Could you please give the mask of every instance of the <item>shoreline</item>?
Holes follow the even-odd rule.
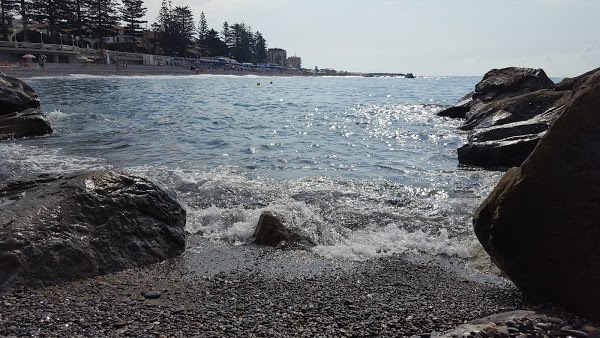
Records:
[[[429,336],[436,332],[445,332],[467,322],[507,311],[536,310],[543,325],[553,317],[554,336],[574,335],[568,330],[581,332],[590,321],[581,319],[550,306],[528,303],[513,284],[501,278],[485,278],[465,268],[461,260],[445,257],[394,255],[360,262],[345,260],[329,260],[305,251],[283,251],[249,245],[237,246],[213,242],[188,234],[186,250],[182,256],[151,265],[41,289],[22,289],[0,294],[0,337],[27,336],[83,336],[100,337],[115,336],[158,337],[287,336]],[[14,70],[23,78],[83,74],[103,76],[128,75],[195,75],[191,70],[178,66],[131,66],[124,70],[102,65],[85,66],[76,74],[77,67],[56,65],[45,69],[27,68]],[[236,71],[215,74],[250,75]],[[498,319],[506,330],[508,319]],[[149,292],[160,297],[143,296]],[[479,328],[470,328],[469,332],[478,332]],[[258,74],[272,77],[278,74]]]
[[[503,312],[521,310],[542,310],[553,316],[558,316],[550,307],[527,304],[513,284],[460,276],[435,260],[411,260],[401,256],[392,256],[360,262],[325,260],[305,251],[284,251],[253,246],[233,246],[216,243],[190,236],[188,246],[182,256],[152,265],[40,289],[23,289],[0,294],[0,336],[42,335],[107,337],[113,336],[174,337],[249,337],[378,336],[389,337],[421,335],[426,336],[458,327],[466,322]],[[160,297],[146,299],[143,294],[150,291],[160,291]]]
[[[187,76],[207,74],[210,75],[235,75],[242,76],[246,75],[267,76],[323,76],[327,74],[306,74],[296,71],[264,70],[243,70],[219,68],[200,68],[196,70],[191,70],[189,66],[169,65],[161,65],[157,66],[149,65],[132,65],[116,67],[115,65],[97,64],[65,64],[49,63],[42,69],[38,68],[36,64],[32,63],[30,67],[11,66],[0,67],[0,73],[17,78],[50,77],[76,75],[115,76],[153,76],[160,75]]]

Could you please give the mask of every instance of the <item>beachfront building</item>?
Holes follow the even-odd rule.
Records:
[[[287,59],[287,67],[298,69],[302,68],[301,67],[301,58],[294,55],[288,58]]]
[[[121,26],[114,26],[115,31],[116,29],[117,34],[114,36],[104,37],[104,44],[123,43],[131,43],[135,41],[135,37],[131,35],[127,35],[125,32],[125,28]]]
[[[284,67],[286,66],[287,57],[287,53],[286,50],[278,48],[271,48],[267,50],[267,63],[272,65],[276,65]]]

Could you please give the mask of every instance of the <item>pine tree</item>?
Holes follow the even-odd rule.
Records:
[[[129,35],[136,36],[140,36],[144,33],[141,24],[148,22],[141,20],[146,14],[147,8],[143,7],[143,0],[122,0],[123,6],[120,11],[120,19],[126,24],[125,33]]]
[[[0,0],[0,33],[2,37],[2,40],[8,40],[8,27],[9,27],[15,12],[18,8],[18,2],[15,0]]]
[[[243,23],[239,24],[237,23],[229,27],[229,31],[231,42],[229,47],[229,51],[232,57],[239,62],[245,63],[248,62],[255,62],[254,48],[255,42],[255,37],[251,30],[251,27],[247,26]]]
[[[260,32],[257,31],[255,34],[254,55],[256,64],[257,63],[265,63],[267,59],[267,48],[266,41]]]
[[[189,6],[178,6],[174,8],[175,30],[175,39],[176,43],[174,47],[174,52],[180,56],[188,56],[191,54],[189,50],[193,38],[196,32],[196,29],[192,12]]]
[[[192,40],[196,32],[196,29],[192,12],[189,6],[181,6],[173,7],[171,0],[163,0],[157,21],[152,25],[157,35],[157,43],[161,50],[163,55],[182,56],[190,56],[194,54],[190,50]]]
[[[209,56],[223,56],[227,55],[228,51],[227,45],[225,43],[219,36],[219,33],[213,29],[208,31],[204,41],[205,48],[204,55]]]
[[[115,27],[118,22],[118,11],[117,3],[113,0],[91,0],[89,9],[90,27],[93,39],[99,39],[98,48],[104,48],[104,37],[116,36],[117,32]]]
[[[75,36],[81,37],[84,36],[91,35],[90,26],[91,28],[90,12],[91,0],[69,0],[67,1],[70,14],[67,18],[67,21],[65,29],[71,32],[71,39]]]
[[[68,23],[72,14],[71,2],[67,1],[45,0],[33,0],[32,7],[30,14],[30,18],[38,22],[47,24],[47,31],[51,38],[53,43],[57,43],[59,34],[68,27]]]
[[[222,40],[225,44],[227,48],[227,52],[222,56],[227,56],[227,57],[231,56],[230,51],[233,45],[233,41],[229,25],[227,21],[223,22],[223,27],[221,33]]]
[[[23,30],[28,30],[29,28],[30,14],[31,16],[32,6],[33,6],[31,0],[20,0],[19,3],[19,9],[21,17]],[[25,41],[27,41],[27,35],[25,35],[26,39]]]
[[[173,11],[172,6],[172,2],[169,0],[163,0],[159,11],[159,15],[156,22],[152,24],[153,29],[156,35],[156,43],[160,50],[156,52],[165,55],[169,55],[172,50],[172,30],[173,22],[172,13]]]
[[[206,38],[209,31],[205,15],[205,14],[202,10],[200,17],[199,25],[198,30],[198,38],[200,41],[205,39]]]

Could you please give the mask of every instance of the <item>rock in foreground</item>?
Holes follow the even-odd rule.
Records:
[[[255,238],[254,244],[263,245],[280,248],[288,247],[303,248],[314,246],[316,245],[309,237],[305,235],[298,229],[286,226],[284,219],[270,212],[266,211],[261,214],[253,235]]]
[[[21,286],[40,287],[108,273],[136,266],[154,263],[180,254],[184,251],[186,211],[171,196],[148,180],[123,173],[102,171],[54,177],[44,176],[0,184],[0,290],[6,290]]]
[[[600,72],[596,72],[583,84],[576,88],[573,99],[565,105],[563,113],[548,131],[536,148],[520,167],[509,170],[475,213],[474,222],[476,235],[495,263],[530,297],[560,304],[569,310],[600,319],[600,233],[600,137],[600,113]]]
[[[11,138],[29,137],[46,135],[53,132],[44,114],[39,111],[40,103],[36,93],[32,88],[21,80],[0,74],[0,140]]]

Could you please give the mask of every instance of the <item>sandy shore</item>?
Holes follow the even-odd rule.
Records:
[[[548,314],[552,308],[527,304],[513,285],[498,278],[483,278],[475,274],[467,274],[452,264],[431,260],[416,261],[396,256],[364,262],[333,261],[315,257],[311,253],[273,250],[254,247],[231,247],[192,238],[183,256],[158,264],[62,285],[36,290],[26,289],[0,295],[0,336],[64,336],[107,337],[117,336],[154,337],[392,337],[420,335],[426,336],[454,328],[468,321],[498,313],[520,309],[535,309]],[[154,290],[158,298],[146,299],[143,294]],[[579,328],[587,322],[580,320]]]
[[[192,71],[189,66],[165,65],[160,66],[138,65],[129,65],[126,67],[121,66],[117,68],[115,65],[97,64],[65,64],[47,63],[43,69],[38,68],[36,64],[33,64],[29,67],[0,67],[0,72],[12,77],[23,78],[53,76],[66,76],[74,74],[101,75],[112,76],[112,75],[125,76],[158,75],[185,75],[216,74],[239,75],[280,76],[289,76],[302,75],[296,72],[266,71],[252,71],[228,70],[220,68],[210,68],[197,71]]]

